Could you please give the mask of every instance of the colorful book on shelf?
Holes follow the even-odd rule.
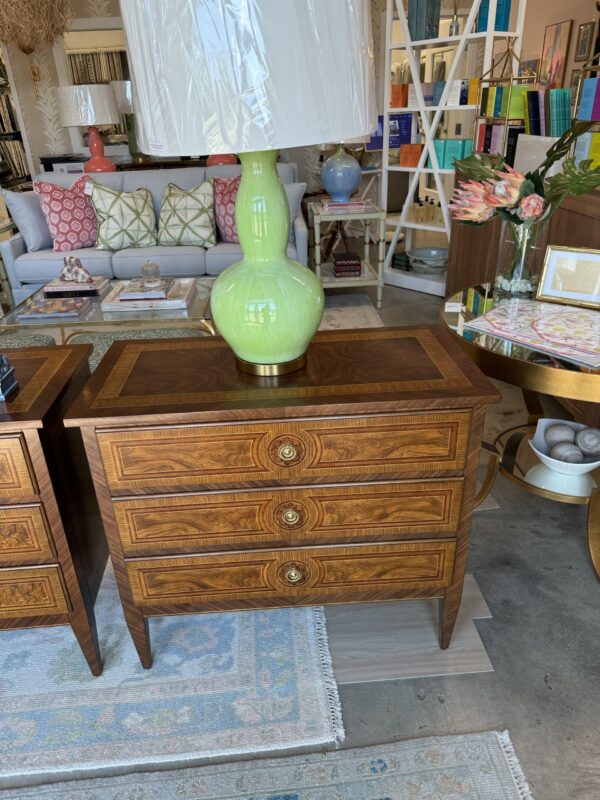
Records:
[[[19,321],[24,321],[54,318],[72,318],[77,317],[90,307],[90,300],[85,298],[60,298],[58,299],[42,299],[30,300],[23,310],[17,313],[17,317]]]
[[[578,138],[575,146],[574,157],[577,166],[583,160],[591,160],[591,166],[596,167],[600,165],[600,132],[595,132],[587,131]]]
[[[507,141],[505,157],[506,162],[512,167],[514,164],[518,139],[520,133],[525,133],[525,126],[509,126],[507,134]]]
[[[494,114],[495,102],[497,87],[495,86],[490,86],[488,89],[487,106],[485,116],[493,118]]]
[[[600,82],[598,78],[594,77],[584,78],[582,86],[577,114],[577,118],[582,121],[600,121]]]
[[[508,340],[549,355],[564,359],[594,370],[600,369],[600,328],[598,324],[598,312],[594,310],[541,302],[524,300],[514,300],[506,304],[496,307],[474,320],[465,322],[465,327],[502,339]]]
[[[507,96],[508,98],[508,88],[501,85],[496,87],[495,93],[494,106],[492,116],[497,118],[501,116],[501,112],[503,101],[503,97],[506,89]]]
[[[476,106],[478,101],[479,89],[479,84],[480,82],[478,78],[473,78],[468,81],[468,91],[467,104]]]
[[[490,154],[500,154],[502,151],[502,134],[505,126],[494,124],[492,127],[492,133],[490,143]]]
[[[496,8],[496,12],[494,28],[495,31],[508,31],[509,27],[511,7],[511,0],[498,0]],[[482,32],[487,31],[489,14],[489,0],[482,0],[479,10],[478,16],[477,29],[478,32]]]
[[[540,135],[541,131],[539,113],[539,101],[538,92],[535,90],[527,90],[527,113],[529,125],[529,133],[532,135]]]

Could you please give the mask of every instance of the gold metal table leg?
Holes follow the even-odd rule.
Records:
[[[595,489],[590,496],[588,506],[588,543],[591,559],[597,576],[600,580],[600,489]]]
[[[474,500],[474,507],[476,507],[484,501],[490,492],[495,481],[497,475],[500,458],[500,454],[492,444],[482,442],[482,451],[488,455],[488,462],[486,475],[478,492]]]

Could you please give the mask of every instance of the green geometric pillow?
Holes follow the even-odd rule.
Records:
[[[98,236],[96,248],[117,251],[128,248],[152,246],[156,244],[156,219],[149,189],[139,189],[132,192],[119,192],[92,181],[92,201],[98,220]]]
[[[194,245],[207,248],[216,245],[216,237],[214,207],[214,192],[212,178],[189,191],[184,190],[169,182],[161,203],[158,231],[158,240],[160,245]]]

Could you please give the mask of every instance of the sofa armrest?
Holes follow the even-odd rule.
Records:
[[[304,217],[300,208],[293,222],[295,240],[297,255],[297,260],[301,263],[306,266],[308,265],[308,229]]]
[[[24,239],[21,233],[17,233],[8,239],[0,241],[0,255],[3,261],[8,278],[13,289],[21,287],[22,285],[16,273],[15,264],[17,258],[27,252],[27,250]]]

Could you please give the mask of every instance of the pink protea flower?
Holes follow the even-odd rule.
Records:
[[[511,181],[504,179],[497,181],[488,181],[487,186],[489,190],[486,196],[486,201],[493,207],[499,207],[510,208],[517,204],[519,197],[519,189],[515,187]]]
[[[518,205],[517,216],[523,221],[537,220],[542,214],[544,210],[544,199],[537,194],[531,194],[522,198]]]
[[[453,201],[449,206],[451,212],[454,219],[460,221],[483,222],[487,221],[494,214],[494,209],[487,201],[487,189],[483,183],[471,180],[467,182],[461,182],[458,188],[454,188]]]
[[[495,171],[500,180],[509,182],[512,187],[519,191],[523,183],[526,179],[523,174],[515,170],[509,165],[505,163],[502,171]]]

